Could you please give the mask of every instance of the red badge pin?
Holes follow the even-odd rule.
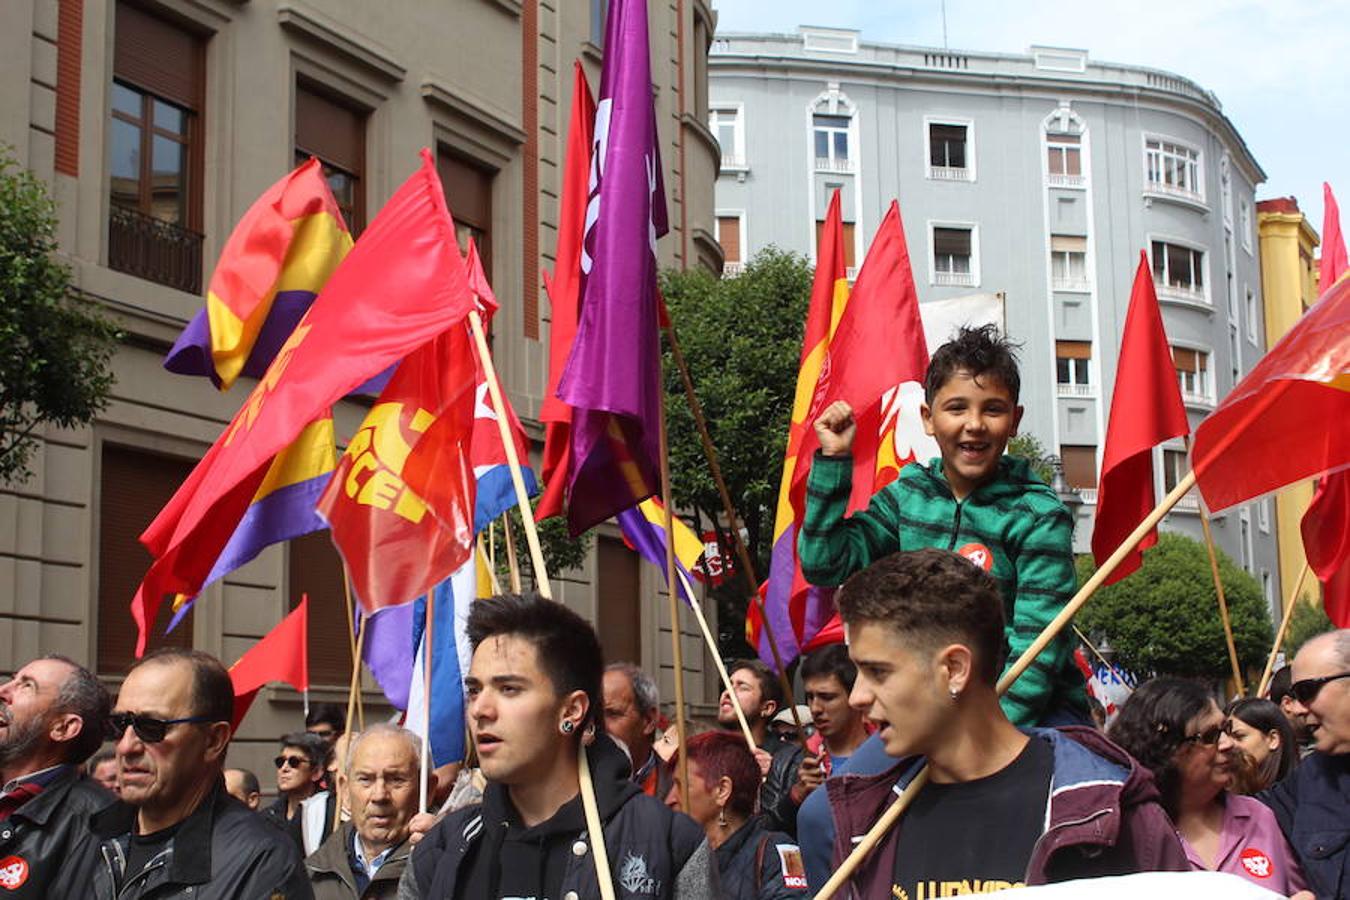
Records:
[[[969,543],[958,549],[957,553],[981,568],[986,572],[991,572],[994,563],[993,555],[990,549],[981,543]]]
[[[0,887],[11,891],[16,890],[25,884],[28,879],[30,871],[28,862],[20,856],[11,855],[0,860]]]
[[[1240,853],[1240,862],[1244,869],[1253,877],[1263,879],[1273,876],[1273,863],[1268,855],[1255,847],[1247,847]]]

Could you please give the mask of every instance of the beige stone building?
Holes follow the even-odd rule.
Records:
[[[222,395],[203,380],[167,374],[160,366],[165,351],[202,302],[202,289],[234,223],[262,191],[306,155],[319,155],[356,234],[415,167],[419,148],[432,147],[462,237],[476,235],[502,307],[494,326],[495,356],[510,397],[535,438],[547,369],[548,308],[539,273],[552,266],[574,58],[599,87],[604,0],[388,0],[7,0],[0,40],[0,140],[13,146],[20,162],[48,181],[60,208],[60,243],[80,290],[113,313],[127,335],[114,363],[117,380],[111,405],[91,429],[46,433],[29,483],[0,488],[0,669],[8,671],[41,652],[61,652],[88,663],[114,684],[130,662],[134,631],[127,604],[151,559],[135,540],[247,396],[247,381]],[[706,59],[714,21],[708,0],[651,0],[649,5],[655,90],[672,231],[660,244],[663,265],[721,270],[722,254],[713,236],[713,186],[721,156],[708,128]],[[310,655],[314,700],[342,700],[350,666],[339,562],[324,533],[270,550],[207,590],[183,626],[154,643],[190,643],[231,663],[308,592],[312,601]],[[672,656],[660,576],[601,528],[584,568],[554,577],[561,599],[597,623],[608,654],[660,670],[664,698],[673,696]],[[299,696],[276,685],[261,692],[232,754],[232,763],[253,768],[268,786],[277,735],[301,725]],[[715,698],[693,621],[684,623],[686,694],[698,706]],[[364,410],[347,402],[337,413],[339,440],[352,433]],[[366,677],[367,716],[385,715],[379,691]]]

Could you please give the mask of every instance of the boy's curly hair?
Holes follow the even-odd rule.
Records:
[[[977,327],[961,327],[954,338],[940,346],[932,355],[924,380],[925,402],[931,406],[937,393],[958,370],[966,370],[975,377],[992,376],[1006,387],[1014,404],[1018,402],[1020,391],[1020,376],[1016,354],[1018,347],[1007,338],[992,323]]]

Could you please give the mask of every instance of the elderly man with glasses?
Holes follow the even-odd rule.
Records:
[[[1302,718],[1313,736],[1314,749],[1290,776],[1257,797],[1273,809],[1285,835],[1299,857],[1310,887],[1318,897],[1350,897],[1350,629],[1340,629],[1316,636],[1303,644],[1293,661],[1290,693],[1294,713]]]
[[[227,671],[216,658],[200,651],[172,648],[150,654],[131,669],[121,687],[110,721],[109,736],[116,744],[121,786],[121,800],[92,817],[91,829],[100,842],[88,859],[73,861],[90,870],[85,896],[106,900],[137,900],[150,897],[207,900],[313,897],[297,847],[268,822],[257,816],[226,791],[222,770],[231,735],[233,689]]]

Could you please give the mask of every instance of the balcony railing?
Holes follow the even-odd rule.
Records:
[[[1200,509],[1198,494],[1193,490],[1180,497],[1174,508],[1174,510],[1191,513],[1198,513]]]
[[[114,204],[110,207],[109,230],[109,266],[114,269],[190,293],[200,293],[201,285],[203,235],[180,227],[130,208]]]
[[[1090,385],[1058,383],[1057,386],[1057,395],[1061,397],[1092,397],[1095,393],[1093,387]]]
[[[1155,288],[1160,299],[1172,299],[1194,304],[1211,305],[1203,289],[1169,284],[1155,280]]]
[[[1150,193],[1171,197],[1201,205],[1205,202],[1203,197],[1199,192],[1153,180],[1147,180],[1145,186],[1145,190]]]
[[[721,158],[721,166],[722,170],[739,170],[747,168],[746,161],[742,156],[733,154],[724,154]]]
[[[1052,187],[1069,188],[1080,188],[1085,186],[1086,182],[1085,176],[1081,175],[1060,174],[1050,173],[1047,177],[1047,184]]]
[[[1181,394],[1184,404],[1188,406],[1194,406],[1206,408],[1214,407],[1215,400],[1206,394],[1182,390]]]
[[[1083,292],[1090,291],[1091,287],[1089,280],[1081,278],[1064,278],[1056,277],[1052,279],[1052,289],[1060,291]]]
[[[744,267],[744,263],[739,261],[728,261],[723,263],[722,275],[729,278],[736,277],[742,273]]]
[[[948,286],[967,287],[974,286],[975,283],[973,274],[968,272],[947,272],[939,271],[934,273],[934,281],[937,286]]]
[[[1095,505],[1097,502],[1098,492],[1098,488],[1076,488],[1082,502],[1086,505]]]
[[[972,173],[968,167],[938,166],[930,166],[930,178],[937,180],[960,181],[969,181],[973,180]]]
[[[819,172],[842,173],[847,174],[854,172],[854,166],[852,161],[848,159],[834,159],[817,157],[815,160],[815,170]]]

